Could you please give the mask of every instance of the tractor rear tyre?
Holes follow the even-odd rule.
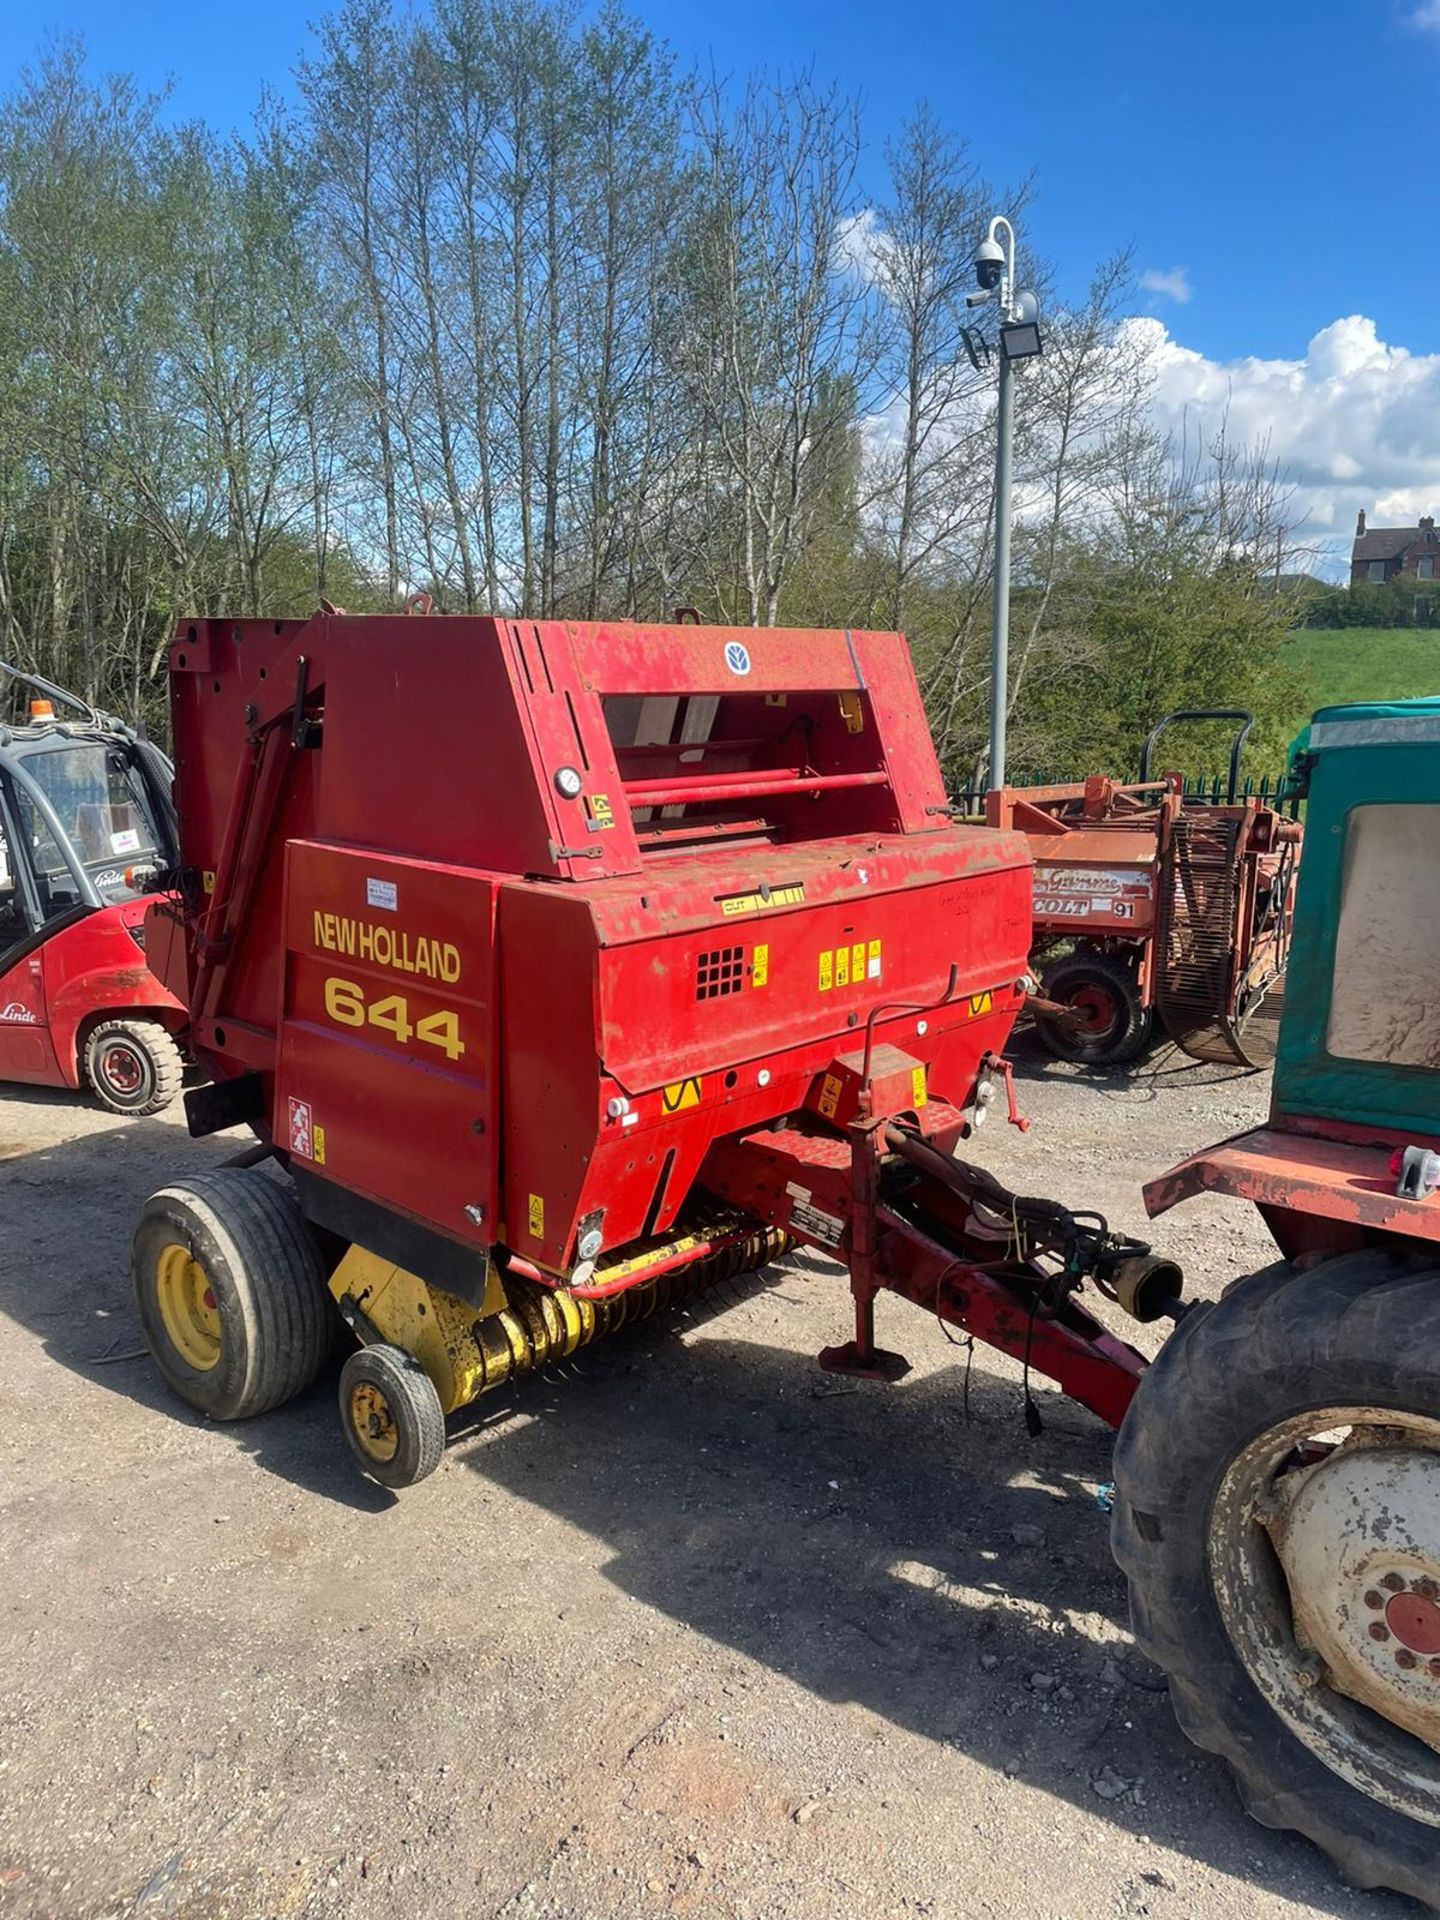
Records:
[[[342,1430],[361,1469],[387,1488],[398,1489],[415,1485],[438,1468],[445,1446],[444,1417],[436,1387],[416,1360],[397,1347],[382,1343],[353,1351],[342,1370],[339,1395]]]
[[[1117,1441],[1113,1548],[1129,1583],[1132,1624],[1139,1647],[1165,1672],[1181,1729],[1231,1767],[1248,1811],[1265,1826],[1298,1830],[1329,1855],[1353,1885],[1399,1891],[1440,1909],[1440,1271],[1371,1249],[1336,1258],[1302,1275],[1285,1265],[1243,1279],[1217,1304],[1191,1310],[1142,1382]]]
[[[83,1072],[99,1102],[113,1113],[144,1116],[158,1113],[172,1102],[181,1088],[184,1068],[180,1051],[171,1033],[159,1020],[142,1016],[103,1021],[92,1029],[84,1045]]]
[[[1148,1044],[1152,1027],[1151,1010],[1143,1004],[1134,971],[1125,961],[1113,955],[1083,947],[1050,967],[1042,983],[1045,997],[1077,1010],[1084,1018],[1072,1024],[1037,1014],[1034,1024],[1044,1047],[1056,1058],[1077,1063],[1118,1065],[1136,1058]]]
[[[332,1309],[321,1255],[290,1193],[258,1168],[220,1170],[175,1183],[148,1198],[133,1235],[131,1272],[139,1319],[159,1371],[182,1399],[212,1419],[235,1420],[266,1412],[294,1396],[316,1378],[329,1352]]]

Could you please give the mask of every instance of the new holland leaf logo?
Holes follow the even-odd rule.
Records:
[[[741,676],[748,675],[751,670],[751,661],[747,647],[739,641],[733,641],[726,644],[724,651],[725,664],[733,674]]]

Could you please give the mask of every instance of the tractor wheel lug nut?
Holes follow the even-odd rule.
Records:
[[[1406,1586],[1406,1581],[1399,1573],[1393,1572],[1385,1575],[1380,1582],[1380,1586],[1391,1593],[1398,1593],[1404,1591]]]
[[[1417,1657],[1409,1648],[1402,1647],[1395,1650],[1394,1658],[1397,1666],[1405,1670],[1413,1670],[1417,1665]]]
[[[1381,1611],[1386,1603],[1382,1595],[1377,1589],[1370,1589],[1363,1595],[1365,1607],[1375,1611]]]
[[[1390,1636],[1388,1628],[1382,1623],[1377,1621],[1371,1624],[1368,1629],[1369,1637],[1378,1643],[1388,1642]]]

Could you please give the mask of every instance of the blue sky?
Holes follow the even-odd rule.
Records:
[[[1247,431],[1268,432],[1314,496],[1313,524],[1338,539],[1360,503],[1398,517],[1440,495],[1440,282],[1429,235],[1436,111],[1440,98],[1440,0],[1207,0],[1006,0],[898,0],[883,9],[854,0],[740,0],[705,10],[678,0],[631,0],[632,8],[681,55],[729,73],[762,62],[784,68],[807,64],[863,95],[877,183],[880,143],[922,95],[967,139],[987,172],[1001,180],[1037,176],[1030,238],[1057,266],[1061,287],[1079,288],[1096,259],[1126,245],[1155,286],[1136,289],[1136,313],[1154,315],[1166,419],[1224,393]],[[8,83],[48,33],[80,33],[96,66],[125,68],[151,84],[174,82],[174,112],[222,127],[245,125],[263,82],[285,88],[310,12],[294,0],[253,0],[241,11],[171,0],[46,0],[0,43],[0,82]],[[1325,332],[1358,315],[1370,328]],[[1357,409],[1356,378],[1369,396]]]

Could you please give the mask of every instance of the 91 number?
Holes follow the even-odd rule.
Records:
[[[436,1046],[452,1061],[458,1060],[467,1050],[460,1037],[458,1014],[448,1010],[423,1015],[412,1024],[407,999],[395,993],[367,1002],[362,988],[355,982],[331,975],[324,982],[324,1005],[327,1016],[337,1024],[356,1029],[373,1026],[391,1033],[399,1044],[406,1045],[412,1040]]]

